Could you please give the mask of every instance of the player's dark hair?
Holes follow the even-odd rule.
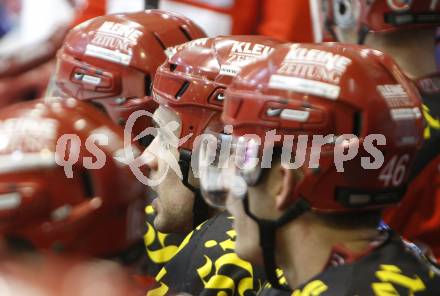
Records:
[[[382,211],[378,209],[379,210],[358,211],[343,213],[331,213],[313,212],[313,215],[327,225],[339,229],[354,229],[377,228],[381,222],[382,216]],[[282,151],[281,147],[274,147],[273,154],[272,163],[281,162],[281,155]],[[264,169],[260,178],[260,182],[265,182],[265,179],[269,176],[270,169]]]

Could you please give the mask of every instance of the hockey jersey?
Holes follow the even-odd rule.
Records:
[[[158,273],[165,265],[169,261],[173,258],[177,251],[179,246],[185,237],[185,234],[179,234],[175,233],[167,234],[159,232],[154,226],[153,222],[155,215],[154,208],[150,205],[146,207],[146,221],[147,231],[144,236],[144,241],[147,255],[146,266],[147,274],[151,276],[156,276]]]
[[[405,243],[396,236],[390,235],[389,239],[379,247],[375,249],[367,255],[348,263],[344,261],[342,253],[338,257],[338,262],[331,265],[321,273],[291,292],[287,292],[276,290],[267,286],[261,291],[260,296],[271,296],[280,295],[303,296],[307,295],[320,296],[389,296],[393,295],[408,296],[429,296],[440,295],[440,279],[437,268],[423,258],[412,244]]]
[[[236,232],[232,228],[232,218],[227,212],[223,212],[205,222],[187,236],[173,259],[169,261],[156,277],[159,286],[149,292],[147,296],[166,295],[171,295],[184,292],[193,295],[255,295],[261,288],[264,281],[264,273],[262,269],[256,268],[248,262],[241,259],[234,253]]]
[[[426,244],[433,251],[435,256],[440,260],[440,74],[435,74],[416,81],[423,98],[424,108],[423,112],[426,124],[424,135],[425,137],[425,142],[418,155],[415,161],[413,170],[410,176],[410,182],[405,196],[400,205],[387,211],[384,216],[385,221],[398,233],[403,235],[406,239],[420,243]]]

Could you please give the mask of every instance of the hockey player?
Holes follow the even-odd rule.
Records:
[[[71,98],[66,100],[55,99],[39,100],[13,105],[0,111],[0,265],[0,295],[97,295],[144,295],[154,281],[151,277],[142,276],[142,283],[135,282],[136,276],[115,262],[135,266],[144,253],[142,241],[144,218],[145,188],[132,174],[129,167],[117,162],[114,158],[123,148],[123,133],[119,127],[91,106]],[[95,257],[108,258],[116,261],[103,260]]]
[[[226,293],[230,295],[246,295],[254,293],[260,289],[262,275],[251,264],[237,257],[234,251],[235,233],[232,229],[232,219],[227,212],[217,214],[215,208],[208,207],[202,198],[197,177],[196,160],[193,156],[197,155],[196,148],[206,130],[219,131],[224,130],[220,120],[224,92],[233,78],[243,66],[268,55],[279,42],[260,36],[223,36],[215,38],[200,39],[170,50],[173,55],[158,69],[153,85],[153,97],[160,104],[153,117],[158,129],[158,135],[146,150],[149,155],[150,177],[158,183],[153,189],[158,193],[158,197],[152,202],[157,214],[154,224],[162,232],[179,232],[191,230],[197,227],[184,241],[175,257],[168,262],[156,278],[160,283],[160,287],[151,291],[149,295],[161,295],[184,292],[194,295],[209,295]]]
[[[108,115],[113,121],[123,126],[133,112],[143,110],[154,112],[157,106],[151,96],[151,89],[156,69],[166,58],[165,49],[204,36],[204,32],[190,20],[182,16],[158,10],[149,10],[140,12],[102,16],[91,20],[72,29],[67,36],[58,56],[57,71],[54,79],[55,85],[50,93],[60,95],[64,97],[71,97],[91,103]],[[148,258],[148,273],[154,276],[174,254],[184,235],[158,233],[151,223],[155,216],[154,212],[149,205],[146,209],[148,230],[145,236],[145,241]],[[151,126],[150,116],[142,116],[135,120],[132,130],[133,139],[146,129]],[[152,137],[141,137],[138,142],[143,146],[147,146]]]
[[[435,59],[435,36],[436,28],[440,23],[440,2],[428,0],[414,1],[387,1],[383,0],[367,1],[345,1],[334,0],[328,1],[327,18],[327,27],[340,42],[361,43],[373,48],[380,50],[393,56],[399,65],[415,82],[422,96],[424,105],[423,110],[426,123],[425,134],[425,144],[418,156],[409,180],[407,196],[397,208],[391,210],[385,214],[385,221],[407,239],[428,245],[433,251],[436,257],[440,258],[440,218],[437,204],[440,199],[440,94],[440,81]]]
[[[399,202],[403,194],[405,182],[417,152],[423,140],[423,125],[421,100],[415,88],[389,56],[377,51],[354,45],[325,44],[319,45],[306,45],[294,44],[277,48],[267,59],[243,68],[226,92],[222,120],[233,130],[231,134],[216,134],[200,148],[200,167],[201,183],[207,198],[217,202],[221,201],[220,196],[227,196],[226,206],[234,217],[234,228],[237,232],[236,251],[240,257],[253,263],[264,262],[266,274],[273,287],[287,289],[278,283],[276,267],[282,268],[293,295],[437,295],[440,291],[440,279],[428,265],[418,259],[391,230],[379,228],[382,207]],[[228,144],[231,149],[221,148]]]
[[[13,0],[7,0],[5,6],[15,6],[15,10],[21,9],[15,30],[10,30],[3,40],[0,40],[0,108],[13,102],[24,101],[39,98],[44,95],[50,78],[55,70],[54,63],[56,52],[62,45],[64,39],[69,29],[83,22],[95,17],[111,13],[123,13],[144,10],[148,7],[143,0],[122,1],[102,0],[47,0],[41,3],[30,0],[21,1]]]
[[[2,202],[0,212],[0,234],[4,241],[14,246],[27,246],[33,249],[53,250],[63,252],[105,257],[116,257],[121,260],[130,263],[144,254],[142,239],[144,228],[145,186],[136,179],[129,167],[118,162],[114,159],[124,148],[124,135],[121,129],[93,107],[72,98],[63,100],[58,98],[21,103],[7,107],[0,112],[0,198]],[[133,146],[134,153],[141,153]]]
[[[185,17],[157,10],[147,10],[140,12],[102,16],[79,25],[70,31],[61,49],[58,54],[57,71],[54,79],[57,89],[52,90],[51,94],[57,94],[90,102],[107,114],[117,123],[124,126],[128,118],[134,111],[141,110],[154,111],[157,105],[151,98],[151,89],[156,69],[166,58],[165,49],[198,38],[206,36],[202,30]],[[134,137],[151,125],[147,117],[137,120],[133,129]]]

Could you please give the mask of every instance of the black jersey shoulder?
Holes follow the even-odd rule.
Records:
[[[156,278],[160,284],[162,291],[168,291],[164,295],[170,294],[172,292],[184,292],[194,295],[232,295],[255,295],[264,282],[262,270],[254,268],[250,263],[239,258],[235,253],[235,240],[236,234],[232,227],[232,219],[227,212],[215,216],[193,231],[190,238],[174,257],[171,261],[167,263]]]
[[[429,296],[440,295],[440,277],[435,272],[434,268],[427,263],[416,256],[413,250],[408,248],[398,239],[393,239],[384,245],[365,257],[353,263],[329,268],[311,280],[301,286],[290,293],[280,291],[270,288],[264,288],[259,295],[270,296],[276,296],[289,295],[298,296],[303,295],[326,296],[351,296],[355,295],[370,296],[398,295],[403,296]]]

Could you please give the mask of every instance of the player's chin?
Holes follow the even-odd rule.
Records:
[[[182,226],[186,224],[182,223],[180,218],[170,214],[165,211],[162,211],[156,215],[154,222],[154,224],[157,230],[163,233],[182,233],[186,231],[186,229]]]
[[[256,244],[254,244],[250,238],[237,236],[235,247],[235,251],[238,256],[242,259],[247,261],[253,264],[258,264],[258,265],[262,264],[262,259],[260,247]]]
[[[172,228],[169,222],[170,220],[171,219],[167,218],[166,211],[163,210],[165,209],[160,209],[162,210],[158,211],[154,220],[154,225],[157,230],[163,233],[168,233],[172,232]]]
[[[153,222],[155,229],[159,231],[160,232],[164,232],[164,229],[163,224],[159,216],[159,214],[156,214],[156,215]]]

